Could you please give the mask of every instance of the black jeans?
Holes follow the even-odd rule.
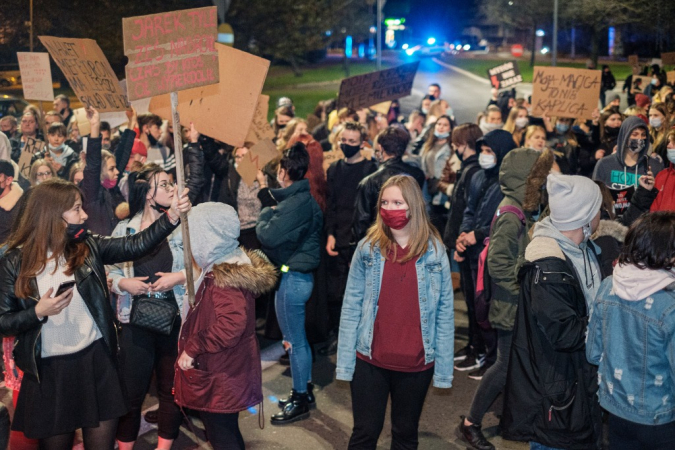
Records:
[[[354,426],[348,448],[352,450],[357,449],[375,449],[383,427],[388,399],[391,394],[392,449],[398,450],[418,449],[418,426],[427,391],[433,377],[434,367],[421,372],[401,372],[383,369],[357,358],[351,389]]]
[[[675,449],[675,422],[659,425],[644,425],[628,421],[612,414],[609,414],[609,442],[611,450],[639,450],[643,449],[656,450],[670,450]]]
[[[199,413],[206,430],[206,435],[210,443],[214,450],[233,450],[237,449],[244,450],[245,446],[238,424],[239,413],[212,413],[204,411],[200,411]]]
[[[485,353],[485,344],[479,327],[477,323],[475,309],[475,283],[473,279],[471,267],[468,257],[464,261],[459,263],[461,288],[467,308],[467,314],[469,323],[468,336],[468,345],[472,347],[477,353],[481,354]]]
[[[327,256],[327,293],[328,310],[331,330],[337,330],[339,326],[342,304],[348,278],[350,258],[350,248],[336,248],[338,256]]]
[[[474,395],[469,413],[467,419],[474,424],[481,424],[485,414],[497,397],[503,390],[505,386],[509,361],[509,357],[512,340],[512,331],[497,330],[498,338],[497,358],[495,363],[487,370],[480,383]]]
[[[120,366],[123,384],[130,412],[120,418],[117,433],[117,439],[122,442],[134,442],[137,438],[140,426],[142,404],[148,391],[154,368],[156,374],[157,392],[159,401],[158,422],[158,434],[160,438],[172,440],[178,437],[182,416],[179,408],[174,401],[173,391],[174,373],[174,365],[177,359],[177,347],[181,321],[178,317],[169,336],[162,335],[143,328],[128,324],[123,324],[120,339]]]
[[[478,351],[477,353],[485,353],[485,364],[488,368],[494,364],[497,357],[497,333],[495,329],[491,328],[486,330],[478,326],[479,331],[484,345],[484,351],[482,352]],[[478,278],[478,269],[477,262],[471,262],[471,273],[474,293]],[[475,293],[474,295],[474,303],[475,301]]]

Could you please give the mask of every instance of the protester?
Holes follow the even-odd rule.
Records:
[[[280,401],[282,411],[272,416],[272,425],[285,424],[309,417],[310,403],[316,403],[311,390],[311,377],[312,357],[305,331],[305,305],[311,294],[313,285],[313,271],[319,264],[320,237],[323,220],[321,210],[310,194],[309,181],[304,178],[310,162],[306,147],[301,143],[297,143],[283,153],[277,176],[281,189],[263,190],[279,202],[277,206],[263,208],[256,224],[257,236],[262,245],[262,250],[282,272],[281,279],[275,298],[277,317],[283,336],[284,346],[289,352],[293,387],[290,397]]]
[[[591,151],[585,147],[580,147],[579,160],[579,174],[585,176],[591,177],[597,162],[604,157],[613,153],[616,146],[619,133],[624,117],[617,108],[609,108],[602,113],[599,119],[598,134],[595,149]]]
[[[418,183],[420,187],[424,187],[425,179],[423,171],[402,161],[402,159],[409,141],[409,137],[405,131],[399,128],[390,126],[381,132],[377,138],[377,145],[374,152],[380,163],[378,170],[362,180],[359,184],[354,209],[352,227],[352,247],[366,235],[367,231],[377,217],[377,199],[382,185],[394,175],[405,174],[411,175]]]
[[[12,145],[12,159],[18,162],[22,150],[26,143],[27,139],[42,140],[44,139],[40,127],[39,117],[33,111],[28,111],[21,116],[20,131],[11,141]]]
[[[458,427],[459,435],[475,449],[484,450],[491,450],[495,447],[488,442],[482,432],[481,426],[483,417],[505,386],[511,345],[520,288],[517,276],[529,240],[529,230],[545,205],[545,201],[541,186],[550,172],[554,162],[554,157],[551,151],[540,152],[529,148],[522,148],[511,151],[505,156],[500,170],[499,181],[504,198],[501,202],[491,225],[490,240],[487,256],[487,265],[491,281],[491,296],[489,300],[489,322],[497,331],[497,355],[495,364],[486,370],[474,395],[469,414],[463,418]]]
[[[134,121],[131,117],[128,129],[134,130],[138,126],[131,153],[134,155],[141,155],[151,162],[161,163],[155,157],[149,157],[149,149],[157,146],[161,137],[161,133],[162,121],[160,117],[151,113],[146,113],[137,116]],[[164,158],[159,156],[163,164]]]
[[[56,176],[56,171],[52,165],[51,162],[46,159],[37,159],[32,163],[29,175],[29,179],[32,187]]]
[[[0,129],[7,137],[7,138],[11,140],[16,138],[18,134],[18,121],[13,115],[7,115],[0,118]]]
[[[494,105],[489,105],[483,116],[481,118],[480,116],[478,125],[480,126],[482,132],[486,134],[494,130],[501,129],[503,126],[502,112],[498,106]]]
[[[608,65],[603,65],[602,68],[601,82],[600,95],[600,99],[601,107],[605,108],[606,104],[606,100],[607,92],[613,90],[616,86],[616,81]]]
[[[17,367],[25,372],[12,426],[30,438],[40,439],[41,449],[61,449],[72,443],[76,430],[82,428],[85,449],[113,449],[118,418],[126,412],[121,386],[116,371],[117,340],[114,320],[108,301],[108,292],[103,265],[141,257],[165,238],[178,224],[180,212],[188,212],[190,204],[185,191],[180,201],[176,196],[167,214],[146,230],[133,237],[106,239],[90,234],[83,225],[87,217],[82,208],[82,195],[74,184],[54,178],[33,188],[17,232],[11,236],[7,252],[0,263],[0,333],[4,336],[17,336],[17,344],[13,351]],[[56,292],[59,285],[67,281],[76,281],[75,285],[63,293]],[[40,298],[37,303],[31,300],[27,298]]]
[[[658,192],[650,208],[651,212],[660,211],[675,211],[675,130],[671,130],[665,139],[666,145],[667,167],[658,174],[655,179],[655,189]]]
[[[45,113],[44,118],[44,126],[43,131],[46,136],[50,126],[55,123],[63,123],[63,119],[57,111],[52,110]]]
[[[54,97],[53,106],[54,110],[60,114],[62,118],[61,122],[67,125],[71,122],[71,120],[74,116],[73,111],[70,107],[70,100],[68,96],[61,94]]]
[[[586,326],[594,298],[600,287],[601,276],[595,244],[587,241],[599,225],[602,199],[599,189],[594,182],[584,177],[550,174],[545,187],[549,197],[550,215],[536,225],[532,239],[525,251],[525,262],[519,273],[521,291],[515,321],[504,399],[504,410],[501,423],[502,436],[507,439],[530,442],[530,449],[599,448],[601,433],[600,410],[595,397],[597,386],[596,370],[586,361],[585,348]]]
[[[332,163],[327,170],[327,205],[325,215],[325,228],[327,237],[326,250],[329,257],[327,261],[328,271],[327,287],[328,299],[328,311],[331,329],[336,336],[328,345],[324,353],[330,355],[337,353],[337,332],[339,328],[340,316],[349,269],[351,253],[351,233],[353,214],[353,210],[359,182],[377,170],[377,166],[374,160],[366,160],[361,153],[366,137],[366,130],[359,122],[345,122],[343,129],[338,136],[340,143],[340,150],[344,153],[344,158]]]
[[[258,253],[238,248],[238,220],[235,210],[227,205],[216,203],[204,203],[195,207],[190,215],[190,238],[194,261],[202,271],[197,281],[197,296],[188,313],[181,331],[178,349],[180,356],[175,364],[177,369],[175,374],[176,402],[182,407],[197,410],[205,426],[207,437],[214,450],[245,449],[244,441],[238,426],[239,413],[262,402],[262,379],[259,348],[255,331],[255,298],[272,289],[276,283],[277,272],[270,262]]]
[[[141,409],[154,371],[156,376],[157,394],[159,400],[158,449],[169,450],[174,440],[178,437],[182,416],[172,394],[174,374],[173,366],[178,356],[177,349],[181,319],[179,313],[183,308],[183,300],[185,279],[182,234],[180,229],[176,229],[149,253],[141,259],[107,267],[112,283],[112,290],[117,296],[117,318],[122,325],[119,339],[120,353],[120,373],[125,386],[125,398],[130,411],[119,419],[117,438],[120,450],[131,450],[140,431]],[[176,193],[175,187],[164,170],[154,163],[146,164],[139,172],[132,173],[129,180],[130,219],[121,221],[112,232],[113,238],[134,235],[149,227],[168,210]],[[170,304],[176,309],[162,332],[138,322],[136,315],[142,314],[141,305],[135,305],[148,299],[159,299]]]
[[[609,412],[609,444],[612,449],[647,449],[663,450],[675,448],[675,414],[672,407],[672,401],[675,391],[672,374],[675,366],[672,356],[674,350],[675,310],[672,306],[675,299],[675,275],[672,270],[675,259],[675,214],[671,212],[658,212],[641,217],[635,222],[628,233],[625,244],[612,278],[605,280],[599,290],[588,327],[588,338],[586,353],[589,362],[598,366],[599,401],[602,407]]]
[[[6,160],[0,160],[0,245],[4,243],[8,238],[12,223],[17,213],[17,204],[23,194],[23,190],[14,179],[15,173],[15,169],[11,162]]]
[[[279,106],[275,111],[275,115],[272,123],[275,136],[275,141],[280,137],[280,133],[295,116],[293,109],[289,106]]]
[[[580,145],[577,137],[575,134],[572,126],[574,119],[561,117],[553,118],[547,116],[543,118],[547,133],[547,139],[546,146],[553,151],[556,159],[556,163],[560,168],[561,173],[569,175],[576,174],[578,170],[578,158]]]
[[[430,134],[420,152],[421,166],[426,179],[426,187],[425,194],[431,198],[429,209],[430,220],[437,230],[441,230],[446,223],[447,209],[445,206],[447,199],[446,193],[440,189],[439,184],[447,161],[451,158],[452,154],[450,146],[450,136],[452,132],[452,122],[449,116],[445,115],[441,115],[435,122],[433,134]]]
[[[654,103],[649,110],[649,130],[652,147],[652,152],[658,155],[663,161],[667,161],[667,151],[666,153],[667,142],[665,138],[668,133],[671,129],[671,118],[664,103]]]
[[[364,240],[360,242],[352,261],[341,318],[337,365],[337,379],[351,382],[352,406],[354,425],[348,448],[375,449],[383,426],[389,395],[392,400],[392,448],[417,448],[419,420],[431,380],[436,388],[450,388],[452,384],[452,361],[454,326],[453,296],[448,257],[439,234],[428,219],[421,190],[412,176],[399,175],[387,179],[378,196],[379,214]]]
[[[512,134],[515,144],[520,147],[524,142],[524,135],[529,123],[529,116],[527,108],[521,106],[512,108],[508,116],[503,128],[505,130]]]
[[[606,156],[597,162],[593,175],[593,179],[603,182],[610,189],[615,200],[615,210],[617,217],[621,217],[631,204],[631,198],[639,185],[639,179],[650,172],[655,176],[663,169],[663,161],[656,155],[648,156],[649,143],[648,136],[648,128],[644,121],[636,117],[628,117],[621,126],[617,140],[617,153]]]
[[[79,161],[79,155],[70,147],[65,143],[67,131],[65,126],[61,123],[57,122],[49,126],[47,133],[48,144],[45,149],[34,156],[33,161],[40,159],[47,159],[52,165],[55,170],[55,175],[62,179],[67,180],[72,166]]]

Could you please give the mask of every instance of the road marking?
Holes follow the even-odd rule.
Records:
[[[479,76],[470,72],[455,66],[445,63],[441,61],[436,58],[432,58],[433,61],[442,66],[459,73],[475,80],[482,83],[487,85],[491,85],[489,80],[485,78]]]

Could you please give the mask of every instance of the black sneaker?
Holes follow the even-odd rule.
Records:
[[[471,379],[477,380],[481,380],[488,369],[487,365],[483,365],[483,366],[476,370],[469,373],[468,376]]]
[[[455,362],[464,361],[467,357],[469,355],[473,352],[471,346],[468,345],[454,353],[454,360]]]
[[[154,409],[156,410],[152,410],[145,413],[144,418],[147,423],[153,424],[157,424],[158,422],[158,409]]]
[[[464,423],[465,416],[461,416],[461,421],[456,430],[456,433],[459,438],[469,444],[471,448],[478,450],[495,450],[495,448],[485,437],[482,432],[481,426],[476,424],[467,426]]]
[[[280,365],[285,366],[290,366],[290,356],[288,352],[286,351],[278,360]]]
[[[480,368],[484,365],[485,359],[485,354],[475,355],[470,355],[464,360],[454,365],[455,370],[462,371],[469,371],[474,370]]]
[[[284,425],[308,418],[310,414],[309,411],[309,400],[308,393],[300,394],[292,390],[290,402],[286,404],[281,411],[271,417],[271,425]]]

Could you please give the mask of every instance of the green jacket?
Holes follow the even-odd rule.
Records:
[[[261,244],[263,252],[268,256],[273,263],[279,267],[285,264],[292,271],[307,273],[315,269],[319,265],[321,231],[323,227],[323,215],[318,205],[310,193],[309,181],[304,179],[294,183],[287,188],[270,190],[272,196],[278,201],[278,205],[274,208],[269,207],[263,208],[257,220],[256,229],[257,237]]]
[[[492,284],[492,296],[489,314],[489,321],[494,328],[509,331],[513,329],[517,310],[520,289],[517,277],[518,272],[523,263],[523,257],[526,247],[530,240],[528,232],[533,223],[532,211],[524,211],[526,222],[525,228],[517,216],[511,213],[503,214],[496,220],[492,229],[487,258],[488,269]],[[534,165],[541,154],[535,150],[522,148],[510,152],[505,158],[500,169],[499,181],[504,197],[498,208],[511,205],[523,210],[523,205],[528,177]]]

